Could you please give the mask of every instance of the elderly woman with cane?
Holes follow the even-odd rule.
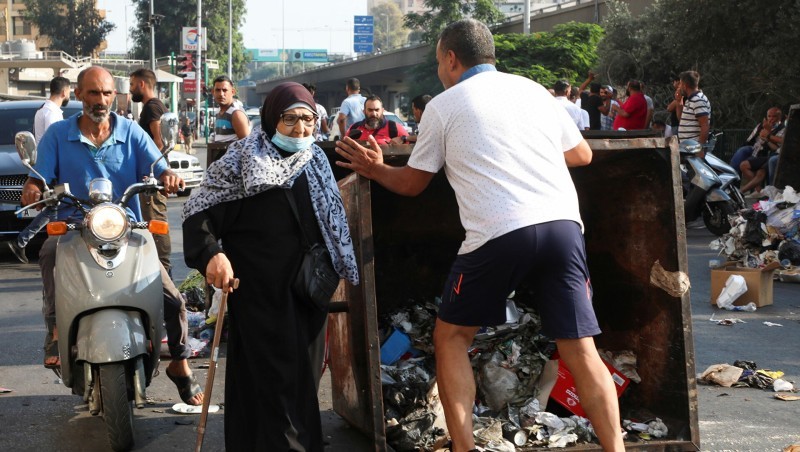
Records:
[[[314,275],[331,273],[333,290],[341,277],[357,285],[358,275],[353,247],[341,197],[326,156],[314,143],[316,112],[314,99],[302,85],[289,82],[277,86],[268,94],[262,109],[262,127],[254,129],[249,136],[230,145],[225,155],[209,167],[203,184],[184,205],[184,251],[187,264],[203,272],[209,284],[229,292],[229,326],[225,391],[225,441],[227,450],[272,450],[323,451],[323,443],[317,396],[318,383],[321,376],[328,302],[332,293],[331,281],[314,281]],[[241,282],[239,288],[233,292],[234,273]]]

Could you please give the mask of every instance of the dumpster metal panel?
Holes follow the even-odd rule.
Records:
[[[589,139],[595,157],[591,165],[571,170],[580,201],[589,267],[594,291],[594,304],[603,333],[596,338],[598,347],[610,350],[631,349],[638,357],[642,384],[632,385],[620,400],[622,417],[660,416],[670,428],[669,439],[625,444],[629,450],[696,450],[700,448],[689,292],[676,297],[650,283],[650,272],[657,260],[667,271],[688,273],[677,141],[658,138],[628,139]],[[377,319],[401,306],[428,301],[438,295],[464,235],[453,190],[441,171],[422,194],[413,198],[398,196],[354,173],[339,181],[363,281],[359,287],[344,284],[350,312],[331,315],[332,373],[335,411],[374,440],[376,452],[387,450],[380,381],[380,348]],[[575,446],[574,450],[600,450],[597,444]],[[523,281],[517,294],[530,292]],[[406,158],[392,156],[396,164],[404,164]]]

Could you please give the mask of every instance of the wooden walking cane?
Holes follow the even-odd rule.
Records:
[[[227,291],[222,294],[215,330],[211,351],[210,361],[204,397],[202,412],[197,431],[198,435],[196,443],[195,452],[200,452],[202,448],[213,386],[220,342],[222,330],[228,295]],[[239,284],[239,279],[237,278],[232,281],[232,288],[237,289]]]

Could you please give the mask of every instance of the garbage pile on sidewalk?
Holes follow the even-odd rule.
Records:
[[[213,339],[216,323],[219,303],[221,298],[221,291],[217,290],[212,298],[212,304],[206,314],[205,298],[205,278],[196,270],[192,270],[178,288],[186,301],[187,317],[189,332],[189,345],[192,351],[191,357],[206,357],[209,352],[208,345]]]
[[[476,383],[476,399],[473,409],[474,438],[481,450],[500,451],[514,451],[517,446],[542,447],[564,447],[578,443],[593,441],[594,433],[588,419],[577,415],[562,417],[544,410],[548,395],[540,395],[540,378],[548,365],[559,362],[550,359],[556,345],[541,333],[541,320],[534,310],[515,305],[512,294],[507,302],[507,323],[496,327],[486,327],[479,330],[469,352]],[[397,310],[382,319],[381,375],[386,425],[387,442],[396,450],[434,450],[443,446],[446,439],[446,427],[435,376],[435,363],[432,335],[438,309],[436,304],[428,302],[424,304],[410,303],[408,307]],[[618,353],[601,352],[602,356],[632,381],[641,381],[636,371],[636,357],[631,351]],[[667,428],[659,418],[649,424],[626,421],[630,431],[644,439],[667,436]]]
[[[731,220],[732,227],[730,232],[711,242],[710,247],[727,256],[729,261],[738,261],[741,267],[759,268],[774,262],[780,262],[783,267],[800,266],[800,236],[797,231],[800,224],[800,195],[789,185],[782,191],[769,185],[761,192],[765,199],[760,200],[747,209],[740,212],[736,218]],[[800,282],[800,272],[791,270],[778,273],[782,280],[792,280]]]

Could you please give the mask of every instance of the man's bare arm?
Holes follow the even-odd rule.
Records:
[[[150,122],[149,125],[150,131],[153,137],[153,140],[158,148],[161,153],[164,148],[163,140],[161,134],[161,126],[160,121],[156,120]]]
[[[699,142],[702,144],[707,142],[709,134],[710,129],[709,116],[699,116],[695,119],[697,119],[700,129]]]
[[[593,152],[585,139],[582,139],[580,143],[575,147],[569,150],[564,153],[565,160],[568,167],[587,166],[592,160]]]
[[[345,137],[346,127],[346,122],[345,115],[341,113],[339,113],[336,119],[339,131],[339,136],[341,137]]]
[[[415,196],[422,192],[429,184],[435,174],[407,166],[399,167],[387,166],[383,161],[382,151],[372,135],[368,138],[369,148],[359,145],[354,139],[346,138],[336,142],[336,152],[348,161],[336,161],[337,166],[351,169],[361,175],[377,182],[392,192],[406,196]]]
[[[22,188],[21,203],[24,207],[25,206],[38,201],[41,199],[42,191],[44,189],[44,185],[43,181],[37,178],[29,177],[28,178]]]
[[[250,124],[245,113],[240,110],[236,110],[232,116],[232,125],[238,139],[244,138],[250,134]]]

